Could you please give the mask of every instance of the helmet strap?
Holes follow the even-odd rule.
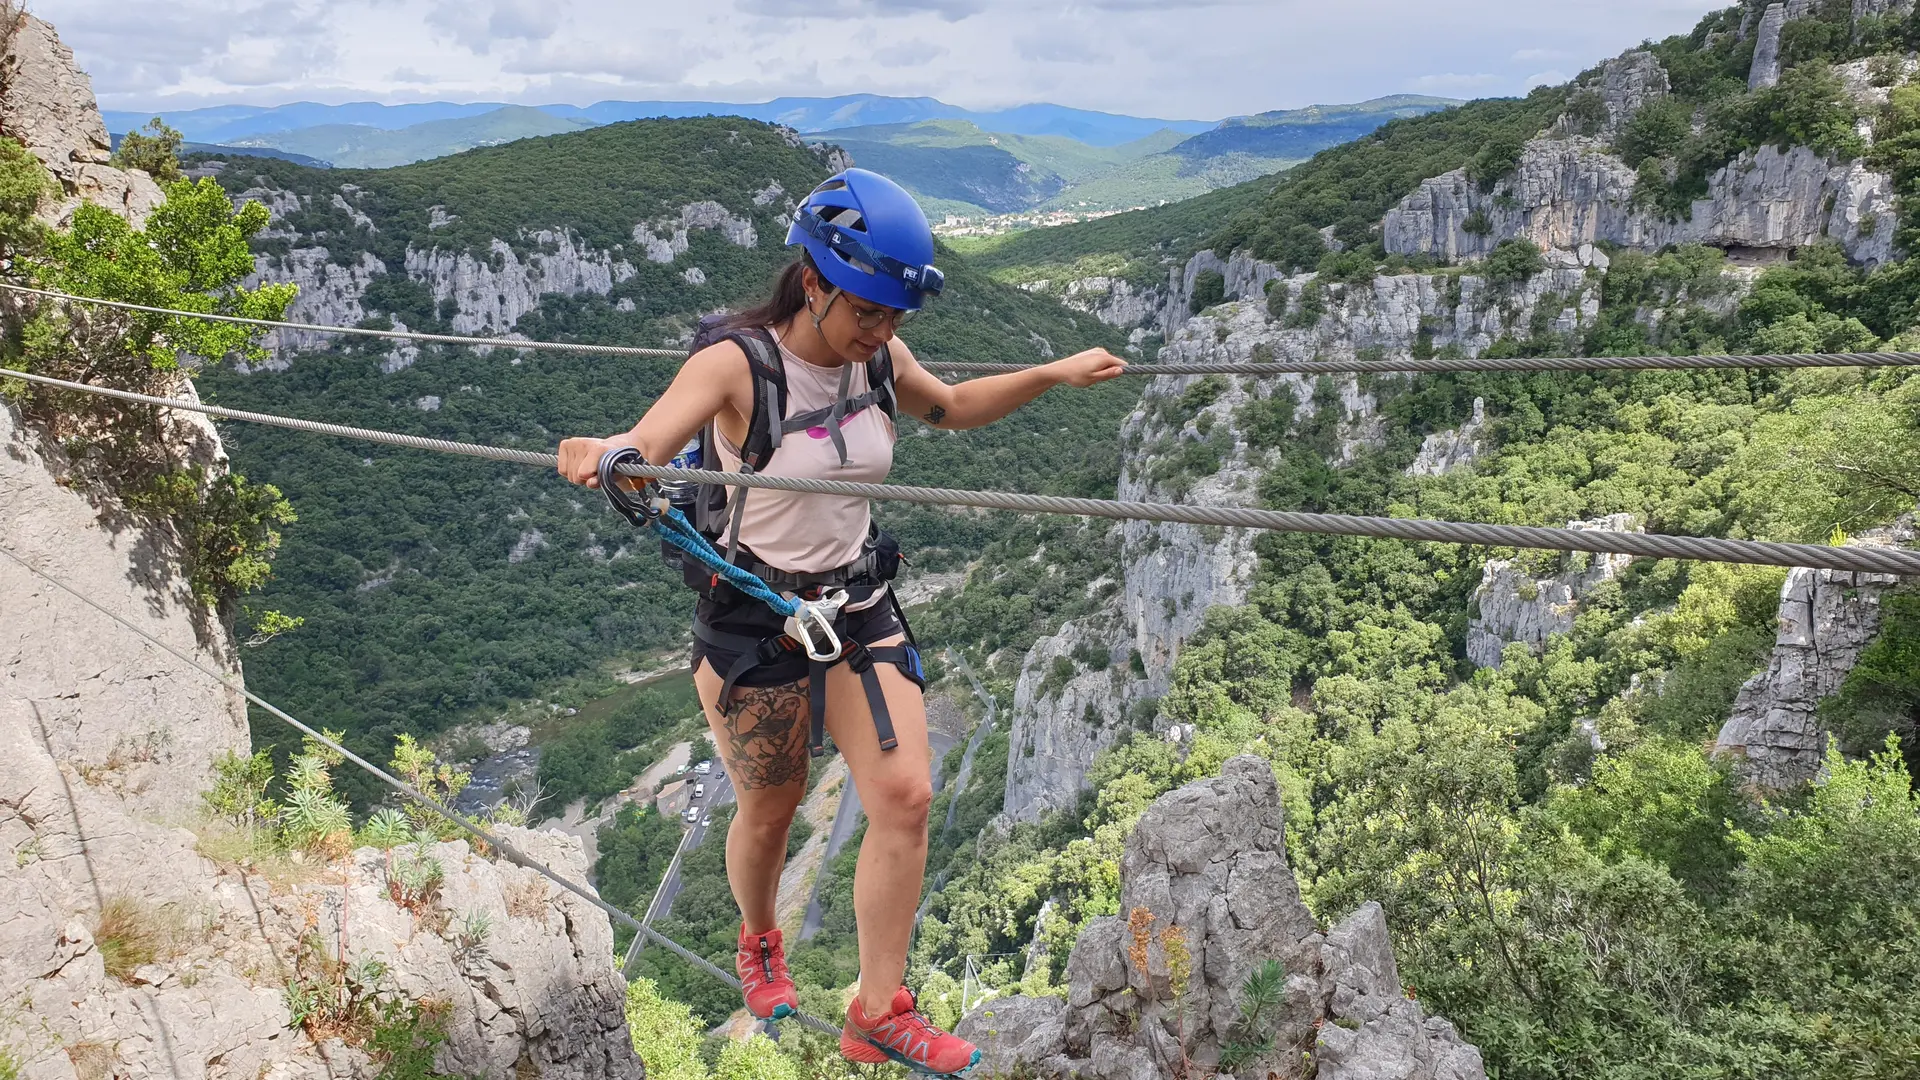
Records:
[[[807,306],[813,325],[818,333],[823,322],[830,312],[842,291],[836,286],[829,294],[825,308],[815,313],[813,307],[813,297],[808,297]]]

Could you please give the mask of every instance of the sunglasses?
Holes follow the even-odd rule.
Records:
[[[861,329],[872,330],[889,321],[896,330],[919,314],[918,310],[898,310],[886,307],[868,309],[857,306],[849,302],[847,306]]]

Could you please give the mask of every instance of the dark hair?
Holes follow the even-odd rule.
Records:
[[[810,255],[803,250],[799,257],[783,269],[775,280],[770,297],[760,304],[732,315],[725,320],[724,329],[730,331],[761,328],[784,324],[806,308],[806,297],[803,274],[805,270],[815,268]]]

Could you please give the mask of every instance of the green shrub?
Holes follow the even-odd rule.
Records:
[[[1511,287],[1522,284],[1545,269],[1545,261],[1539,249],[1532,241],[1516,238],[1503,241],[1487,257],[1484,264],[1485,277],[1492,284]]]
[[[1190,311],[1195,314],[1225,301],[1225,277],[1219,271],[1205,270],[1196,274],[1190,305]]]
[[[114,155],[114,163],[122,168],[144,170],[158,182],[171,183],[182,179],[178,154],[182,139],[181,133],[167,126],[161,118],[155,117],[144,128],[124,134],[119,150]]]

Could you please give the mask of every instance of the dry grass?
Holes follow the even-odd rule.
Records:
[[[505,906],[510,917],[536,919],[544,917],[550,897],[550,891],[547,882],[529,870],[521,881],[507,885],[504,891]]]
[[[107,974],[124,982],[130,981],[136,969],[156,961],[171,935],[162,914],[141,900],[122,894],[106,899],[94,929],[95,944],[103,960]]]
[[[263,828],[245,829],[218,817],[195,820],[190,827],[197,839],[196,848],[201,854],[222,866],[260,875],[278,890],[316,882],[328,877],[328,868],[319,861],[304,857],[298,861],[274,843],[269,831]]]
[[[78,1080],[111,1080],[119,1061],[119,1054],[112,1048],[99,1042],[82,1042],[67,1046],[65,1050]]]

